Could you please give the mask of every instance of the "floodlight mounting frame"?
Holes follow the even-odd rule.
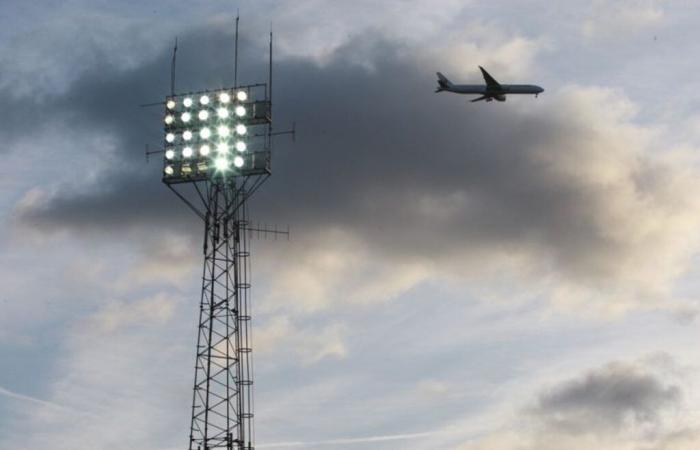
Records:
[[[271,114],[272,104],[267,83],[257,83],[237,87],[172,94],[166,97],[164,117],[173,116],[173,122],[164,124],[163,161],[163,169],[162,181],[168,185],[187,183],[209,180],[215,181],[233,177],[244,177],[255,175],[271,174],[272,119]],[[198,129],[207,128],[215,130],[222,125],[235,135],[235,127],[240,124],[246,127],[245,135],[229,138],[203,138],[199,136]],[[245,117],[236,117],[232,112],[228,118],[220,119],[213,117],[203,122],[197,119],[198,111],[207,110],[213,116],[218,107],[235,108],[242,105],[246,112]],[[218,143],[230,144],[239,141],[245,142],[248,148],[240,153],[234,149],[222,154],[215,151]],[[216,168],[215,160],[220,157],[227,161],[229,168],[222,171]],[[222,106],[216,99],[221,93],[227,93],[231,98],[230,102]],[[198,105],[198,99],[205,95],[213,99],[209,105]],[[242,167],[230,167],[233,157],[242,157]],[[178,118],[185,112],[191,113],[190,123],[184,123]],[[210,155],[197,154],[202,145],[209,146]],[[237,92],[246,92],[247,99],[243,101],[237,100]],[[187,107],[181,106],[186,98],[193,99],[194,105]],[[185,157],[182,151],[186,147],[193,148],[191,156]],[[175,107],[171,110],[167,105],[170,100],[175,101]],[[184,140],[184,135],[187,130],[192,134],[189,140]],[[170,133],[174,139],[171,143],[165,138]],[[173,156],[168,159],[168,149]]]

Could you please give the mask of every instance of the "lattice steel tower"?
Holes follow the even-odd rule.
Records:
[[[272,34],[270,34],[270,69],[268,83],[238,86],[236,73],[233,87],[180,94],[175,94],[174,82],[176,46],[173,55],[171,91],[165,102],[163,161],[163,182],[204,221],[204,258],[189,449],[194,450],[207,450],[216,448],[249,450],[254,448],[252,351],[250,330],[249,295],[249,251],[247,231],[255,230],[248,225],[246,203],[249,198],[271,174],[271,152],[272,136],[279,133],[272,133]],[[238,19],[236,25],[236,48],[238,32]]]

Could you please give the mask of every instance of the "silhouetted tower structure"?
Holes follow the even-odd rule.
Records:
[[[163,182],[204,222],[204,265],[202,278],[189,450],[226,449],[249,450],[254,448],[253,401],[253,376],[250,320],[250,275],[248,233],[288,233],[249,227],[246,202],[271,174],[271,149],[273,136],[292,132],[272,133],[272,33],[270,33],[270,69],[267,83],[237,86],[237,62],[238,18],[236,24],[236,60],[233,87],[175,94],[175,65],[177,42],[174,48],[171,75],[171,91],[164,104],[164,146],[162,150],[148,153],[163,153]]]

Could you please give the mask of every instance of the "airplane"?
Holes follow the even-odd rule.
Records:
[[[481,96],[470,101],[475,102],[483,100],[489,102],[495,100],[502,102],[506,101],[506,94],[534,94],[536,97],[545,90],[541,87],[536,85],[501,84],[494,79],[483,67],[479,66],[485,81],[487,85],[456,85],[452,83],[441,73],[437,71],[438,81],[438,86],[435,92],[445,91],[462,94],[480,94]]]

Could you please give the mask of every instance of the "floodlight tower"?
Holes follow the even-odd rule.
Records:
[[[248,226],[246,202],[271,174],[271,146],[272,134],[272,36],[270,32],[270,71],[267,83],[239,86],[235,80],[234,87],[176,94],[174,87],[174,71],[177,43],[173,55],[171,93],[166,97],[164,114],[163,181],[204,223],[204,259],[189,446],[189,450],[206,450],[220,448],[232,450],[252,450],[254,446],[253,405],[253,382],[249,292],[249,249],[247,231],[253,230]]]

